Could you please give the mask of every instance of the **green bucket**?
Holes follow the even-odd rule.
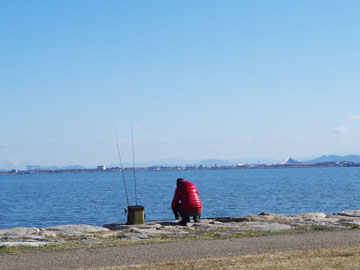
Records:
[[[145,224],[145,217],[144,210],[144,206],[138,205],[134,205],[136,206],[128,206],[128,215],[127,222],[126,224],[130,225],[141,224]]]

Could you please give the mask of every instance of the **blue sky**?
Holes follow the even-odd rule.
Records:
[[[211,158],[228,159],[264,158],[285,159],[288,155],[297,158],[312,157],[324,154],[360,154],[360,82],[360,36],[359,1],[122,1],[14,1],[0,2],[0,90],[1,96],[0,169],[23,168],[27,165],[58,166],[77,164],[93,166],[118,162],[113,126],[117,129],[123,161],[131,161],[131,120],[134,127],[135,158],[137,162],[180,157],[191,160]]]

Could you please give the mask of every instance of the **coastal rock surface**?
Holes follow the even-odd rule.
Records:
[[[67,241],[63,238],[76,237],[81,237],[85,240],[87,233],[100,233],[105,234],[108,232],[112,233],[108,229],[101,227],[86,225],[60,225],[60,226],[38,229],[40,228],[31,228],[33,227],[25,228],[23,227],[0,230],[0,247],[25,246],[41,246],[59,244],[63,244]]]
[[[92,245],[123,241],[142,241],[152,239],[179,239],[183,238],[196,239],[219,237],[224,237],[226,238],[251,235],[251,233],[269,233],[295,230],[344,229],[358,229],[360,225],[360,210],[345,210],[340,212],[328,215],[324,213],[307,213],[296,215],[282,215],[267,213],[262,213],[258,215],[251,215],[243,217],[206,219],[202,219],[200,223],[191,222],[184,226],[179,225],[177,221],[152,221],[142,225],[127,225],[123,223],[116,223],[106,224],[102,227],[83,224],[84,225],[63,225],[45,228],[16,228],[0,230],[0,247],[58,245],[70,243],[72,245]]]
[[[333,215],[347,216],[350,217],[360,217],[360,210],[345,210],[341,212],[339,212]]]
[[[18,227],[16,228],[7,229],[3,230],[0,230],[0,239],[16,239],[23,238],[27,237],[28,238],[34,235],[35,235],[39,234],[40,230],[40,229],[32,227]]]
[[[43,234],[50,234],[52,233],[58,236],[71,236],[82,235],[88,233],[100,233],[107,232],[110,230],[109,229],[102,227],[88,225],[84,224],[79,224],[81,225],[61,225],[53,227],[44,228],[40,230]]]

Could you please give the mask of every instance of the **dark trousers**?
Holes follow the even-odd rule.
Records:
[[[201,213],[189,214],[184,213],[181,207],[181,203],[178,203],[177,208],[176,206],[176,210],[179,215],[182,219],[184,221],[188,222],[190,221],[190,217],[193,216],[194,221],[199,221],[200,217],[201,217]]]

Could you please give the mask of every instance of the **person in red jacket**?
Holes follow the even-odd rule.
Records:
[[[200,217],[202,213],[202,205],[196,185],[184,180],[183,178],[177,178],[177,186],[172,202],[171,207],[176,219],[183,218],[178,224],[185,225],[190,221],[190,217],[193,217],[194,222],[200,222]]]

